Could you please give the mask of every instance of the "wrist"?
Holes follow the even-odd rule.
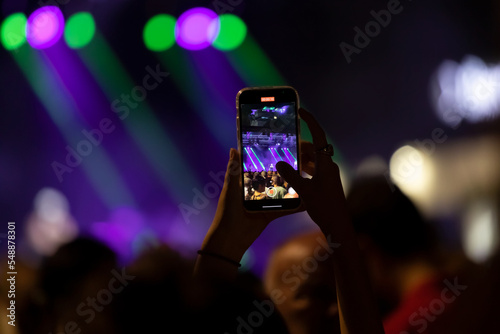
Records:
[[[213,253],[222,256],[226,257],[231,260],[236,262],[240,262],[245,252],[250,245],[246,246],[245,243],[239,242],[238,238],[235,234],[228,230],[222,227],[218,226],[210,229],[200,249],[203,251]]]
[[[204,256],[208,256],[219,260],[221,261],[225,261],[225,262],[235,266],[239,268],[242,265],[237,261],[233,260],[225,256],[219,254],[204,250],[198,250],[198,255]]]
[[[344,244],[349,243],[357,243],[357,236],[353,227],[350,219],[336,219],[333,221],[318,223],[317,224],[322,232],[327,238],[329,236],[336,241],[335,242]]]

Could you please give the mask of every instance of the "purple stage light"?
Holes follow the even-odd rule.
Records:
[[[293,163],[286,153],[285,149],[281,148],[282,151],[284,155],[289,162],[290,163],[292,164]]]
[[[220,21],[216,13],[209,9],[201,7],[196,7],[184,12],[177,21],[175,29],[175,37],[178,44],[182,47],[189,50],[200,50],[210,46],[217,36],[220,28]]]
[[[269,150],[270,151],[272,156],[277,163],[279,161],[275,156],[270,147]]]
[[[26,31],[28,43],[34,48],[41,49],[47,48],[55,44],[62,36],[64,29],[64,18],[59,8],[55,6],[45,6],[34,11],[28,18]]]
[[[248,149],[249,149],[249,147],[245,147],[245,151],[247,152],[248,159],[249,158],[253,165],[256,169],[257,171],[258,169],[255,163],[252,158]]]
[[[127,207],[118,207],[111,212],[111,215],[108,221],[100,222],[94,222],[90,227],[90,234],[95,238],[106,244],[117,253],[122,260],[129,261],[133,256],[133,241],[137,239],[137,237],[147,229],[146,222],[141,212],[133,208]]]

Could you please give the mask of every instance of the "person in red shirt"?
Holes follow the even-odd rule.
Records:
[[[384,327],[386,334],[426,333],[439,316],[450,309],[454,301],[466,288],[458,279],[445,273],[437,250],[435,234],[429,223],[425,221],[413,203],[395,185],[390,183],[383,175],[362,178],[355,181],[347,197],[349,207],[372,284],[384,317]]]

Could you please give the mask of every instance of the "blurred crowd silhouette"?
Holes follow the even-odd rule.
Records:
[[[144,333],[161,331],[227,333],[340,333],[334,271],[325,236],[317,231],[294,236],[275,249],[268,260],[268,265],[262,280],[249,272],[240,272],[235,282],[202,280],[193,277],[193,260],[184,258],[166,244],[147,249],[131,263],[121,268],[112,250],[95,240],[81,237],[62,246],[51,256],[44,258],[39,268],[35,269],[22,262],[18,263],[19,278],[16,297],[17,327],[2,325],[2,333]],[[347,200],[363,257],[386,333],[498,333],[500,329],[497,321],[500,269],[500,256],[499,252],[483,265],[473,264],[462,254],[448,252],[440,246],[439,237],[430,223],[424,219],[410,199],[383,176],[361,177],[352,184]],[[3,314],[7,305],[5,287],[2,283],[1,300]],[[277,184],[277,174],[270,177]]]
[[[263,171],[259,172],[246,172],[244,175],[244,182],[245,200],[281,199],[286,198],[298,198],[298,196],[294,189],[289,185],[277,171]]]

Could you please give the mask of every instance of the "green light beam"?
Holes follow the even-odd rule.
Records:
[[[68,91],[57,75],[51,63],[37,51],[25,44],[14,53],[12,53],[13,57],[52,120],[56,125],[68,144],[72,147],[76,147],[77,143],[82,140],[80,134],[82,129],[81,122],[76,118],[77,108]],[[119,171],[115,169],[107,156],[99,146],[93,146],[92,157],[83,157],[82,162],[83,171],[102,200],[110,209],[123,205],[134,205],[134,199],[119,176]]]
[[[225,53],[226,56],[234,69],[245,82],[247,86],[273,86],[288,85],[285,79],[280,73],[266,54],[251,35],[247,33],[245,40],[238,48]],[[300,119],[300,124],[301,140],[312,142],[312,136],[309,129],[304,121]],[[343,163],[343,159],[340,150],[336,149],[334,159],[337,163]],[[327,135],[328,142],[333,143],[332,139]],[[307,109],[305,104],[301,102],[301,106]]]
[[[253,149],[254,148],[250,148],[251,152],[252,151],[259,162],[264,170],[265,170],[265,167],[258,157],[255,153]]]
[[[123,66],[103,37],[97,32],[92,42],[86,47],[78,50],[79,55],[95,78],[110,101],[115,111],[122,121],[127,131],[141,149],[148,162],[153,168],[164,186],[171,197],[183,201],[191,200],[193,195],[191,190],[199,184],[195,173],[185,160],[180,152],[166,134],[159,121],[154,115],[146,101],[136,102],[128,107],[123,103],[118,107],[122,95],[130,95],[136,85],[125,71]],[[151,72],[159,69],[159,65],[145,69],[145,75],[152,76]],[[155,84],[159,85],[165,78],[161,76]],[[145,85],[144,81],[140,84]]]

